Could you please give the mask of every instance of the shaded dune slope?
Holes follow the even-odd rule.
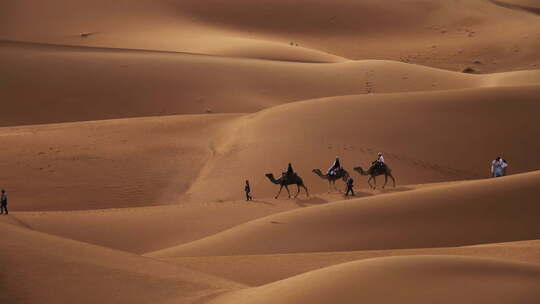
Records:
[[[352,200],[286,212],[255,220],[209,237],[183,245],[150,253],[154,257],[239,255],[256,254],[393,249],[406,248],[444,247],[496,242],[536,239],[540,238],[540,227],[536,216],[540,208],[534,198],[539,194],[540,171],[503,178],[466,182],[453,185],[436,187],[420,190]]]
[[[135,4],[120,2],[77,0],[66,5],[64,1],[8,0],[0,5],[0,39],[49,43],[176,51],[220,55],[292,60],[336,61],[344,57],[352,59],[381,59],[400,60],[459,71],[479,60],[483,63],[475,68],[486,71],[495,71],[530,68],[531,63],[540,63],[535,51],[539,46],[537,38],[539,19],[523,10],[510,10],[488,1],[477,0],[465,1],[438,1],[416,0],[394,1],[390,7],[375,0],[350,1],[344,0],[333,1],[307,0],[291,3],[284,1],[251,1],[241,0],[227,1],[226,5],[220,1],[139,1]],[[515,6],[525,1],[498,1]],[[388,42],[399,43],[400,48],[388,48]],[[83,39],[78,33],[91,33]],[[510,34],[500,35],[501,29]],[[525,7],[532,7],[526,2]]]
[[[243,286],[219,278],[196,272],[177,266],[97,246],[71,241],[18,227],[6,222],[5,218],[0,218],[0,227],[3,232],[0,270],[2,274],[0,299],[1,303],[67,303],[71,302],[86,303],[116,303],[120,302],[145,303],[156,301],[163,303],[192,302],[218,292],[237,289]]]
[[[418,256],[371,259],[343,264],[322,269],[259,287],[244,290],[220,297],[210,302],[214,304],[239,303],[313,303],[357,303],[361,302],[378,303],[422,303],[435,302],[444,304],[468,302],[481,303],[531,303],[536,303],[540,295],[540,266],[531,264],[515,263],[498,260],[443,256]]]
[[[373,93],[384,93],[473,88],[487,86],[512,86],[539,83],[539,71],[488,75],[484,76],[456,73],[419,66],[387,61],[364,61],[330,64],[296,63],[159,52],[85,47],[74,47],[6,42],[0,42],[0,64],[4,72],[1,77],[1,89],[4,101],[2,126],[43,123],[50,123],[173,114],[252,112],[280,104],[309,99],[333,96]],[[48,105],[48,110],[44,111],[43,105]],[[216,80],[209,84],[208,79]]]

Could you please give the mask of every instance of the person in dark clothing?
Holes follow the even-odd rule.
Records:
[[[3,214],[5,210],[5,214],[8,215],[8,211],[7,207],[8,199],[6,191],[2,189],[1,191],[0,198],[0,214]]]
[[[349,192],[350,192],[352,196],[355,196],[354,189],[353,191],[354,184],[353,186],[354,180],[350,177],[349,176],[346,182],[347,190],[345,196],[348,196]]]
[[[294,175],[294,171],[290,162],[288,165],[287,171],[287,175],[289,176],[293,176]]]
[[[287,171],[282,173],[282,181],[284,182],[289,178],[293,177],[295,174],[295,173],[292,167],[291,163],[289,163],[288,166]]]
[[[251,190],[249,182],[249,180],[246,180],[245,184],[245,188],[244,188],[246,196],[246,201],[251,201],[252,199],[252,198],[250,194]]]

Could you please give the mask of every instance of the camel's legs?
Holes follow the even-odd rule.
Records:
[[[389,175],[385,174],[385,182],[383,186],[382,185],[382,189],[384,189],[388,181],[388,176]]]
[[[393,182],[393,187],[395,188],[396,187],[396,183],[394,178],[391,173],[390,175],[389,173],[389,175]]]
[[[371,181],[373,178],[373,176],[370,176],[368,179],[368,183],[371,189],[372,187],[373,189],[373,184],[372,186]]]
[[[294,198],[296,199],[298,196],[300,191],[300,187],[297,183],[297,192]]]
[[[331,193],[332,187],[332,185],[331,180],[328,180],[329,184],[328,189],[328,193]]]
[[[291,197],[290,190],[289,190],[287,185],[284,185],[284,186],[288,193],[288,197],[290,200]]]
[[[373,189],[376,189],[376,176],[373,176],[374,185]]]
[[[279,196],[282,190],[283,186],[284,185],[281,185],[278,193],[275,197],[276,200]]]
[[[306,186],[302,184],[301,187],[303,187],[306,192],[307,197],[309,197],[309,193],[307,187]]]

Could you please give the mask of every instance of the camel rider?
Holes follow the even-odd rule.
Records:
[[[375,168],[383,168],[385,164],[384,158],[382,153],[380,152],[379,151],[377,159],[373,162],[372,161],[372,166]]]
[[[329,169],[328,168],[327,175],[334,175],[332,176],[338,175],[338,174],[342,169],[341,164],[340,166],[340,161],[338,156],[336,156],[336,158],[333,163],[331,167]]]
[[[496,159],[492,161],[491,170],[492,177],[500,177],[505,175],[506,168],[508,165],[506,161],[500,157],[497,157]]]
[[[291,163],[289,163],[288,166],[287,171],[282,173],[283,180],[284,180],[295,175],[295,173],[292,167]]]

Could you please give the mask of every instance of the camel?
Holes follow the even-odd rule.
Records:
[[[287,185],[291,185],[296,184],[298,188],[298,190],[295,196],[295,198],[299,195],[300,191],[300,187],[304,188],[306,192],[307,197],[309,197],[308,189],[307,188],[304,184],[302,179],[296,174],[293,175],[288,178],[282,177],[276,180],[272,173],[265,174],[265,176],[274,184],[280,185],[280,188],[278,193],[275,197],[276,200],[279,196],[281,192],[283,187],[285,187],[288,193],[289,198],[291,198],[290,192]]]
[[[339,190],[335,187],[335,182],[340,179],[342,179],[345,183],[349,176],[350,176],[348,172],[344,169],[340,170],[337,175],[334,175],[322,174],[322,171],[319,169],[313,169],[312,172],[319,176],[319,177],[323,179],[328,180],[329,184],[329,194],[332,189],[332,185],[335,191]]]
[[[358,172],[362,175],[369,175],[368,183],[371,188],[376,189],[376,176],[383,175],[385,176],[385,182],[383,186],[381,187],[384,189],[387,183],[389,177],[393,180],[393,185],[395,188],[396,184],[395,179],[391,173],[391,170],[388,165],[384,164],[383,166],[378,166],[380,167],[375,168],[372,166],[368,171],[364,171],[362,167],[355,167],[354,170]],[[373,179],[374,183],[374,185],[370,184],[372,179]]]

